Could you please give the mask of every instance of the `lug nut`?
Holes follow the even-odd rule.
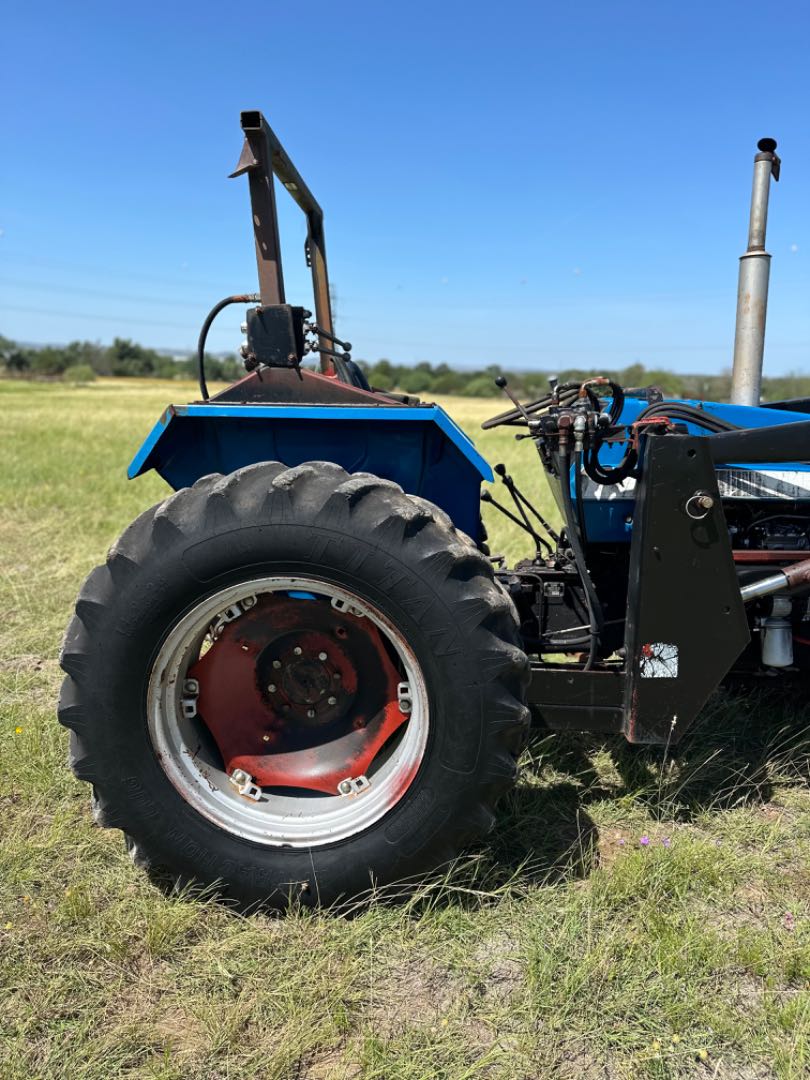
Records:
[[[334,706],[337,702],[337,698],[333,696],[331,696],[327,699],[327,703],[331,706]]]
[[[269,742],[271,738],[269,734],[265,734],[262,738],[265,743]]]
[[[302,653],[302,648],[300,647],[295,647],[293,651],[295,656],[300,656]]]
[[[328,657],[326,652],[320,652],[318,655],[319,660],[323,662],[324,661],[326,661]]]
[[[315,717],[316,713],[314,709],[308,709],[307,713],[307,717],[311,719]]]
[[[272,683],[268,685],[267,689],[269,693],[275,693],[277,688],[276,685]]]
[[[275,669],[280,669],[282,665],[280,660],[274,660],[272,663],[272,667]]]

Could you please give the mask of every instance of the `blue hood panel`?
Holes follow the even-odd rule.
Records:
[[[724,498],[757,498],[810,499],[810,464],[805,462],[772,464],[764,461],[756,464],[737,464],[730,462],[717,470],[721,493]],[[619,487],[598,487],[586,479],[584,505],[586,525],[589,540],[611,542],[629,542],[634,502],[634,480],[627,481]],[[687,399],[668,399],[689,404],[740,428],[757,428],[810,421],[808,413]],[[636,398],[627,398],[622,412],[621,423],[631,424],[647,405],[646,401]],[[608,466],[618,464],[626,450],[622,444],[602,449],[599,456],[601,463]],[[711,437],[705,430],[695,425],[687,424],[689,433]]]

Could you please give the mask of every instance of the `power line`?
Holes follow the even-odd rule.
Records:
[[[42,305],[30,306],[15,306],[0,304],[0,311],[16,313],[36,314],[40,316],[46,314],[71,319],[85,319],[97,322],[140,325],[145,326],[157,326],[176,329],[189,330],[189,324],[139,318],[127,315],[111,316],[100,315],[96,312],[91,313],[53,309]]]
[[[206,306],[202,303],[170,299],[166,297],[155,297],[122,293],[110,292],[88,287],[36,282],[20,281],[16,279],[0,278],[0,284],[6,285],[25,290],[35,291],[41,294],[51,291],[61,293],[78,294],[135,303],[148,303],[161,306],[194,308],[204,313]]]

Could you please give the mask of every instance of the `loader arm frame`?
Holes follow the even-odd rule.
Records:
[[[231,177],[248,175],[261,304],[278,305],[286,303],[274,182],[276,176],[303,212],[307,220],[306,259],[311,271],[317,327],[325,333],[319,336],[321,370],[326,374],[333,372],[334,365],[329,355],[333,327],[325,245],[323,211],[261,112],[255,109],[240,113],[240,120],[245,139],[238,163]]]

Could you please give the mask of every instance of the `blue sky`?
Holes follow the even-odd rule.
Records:
[[[239,110],[262,109],[324,208],[331,276],[337,291],[337,331],[353,341],[355,357],[541,368],[620,366],[637,361],[684,371],[718,371],[730,365],[738,256],[744,250],[753,153],[759,136],[775,136],[784,160],[783,179],[772,191],[768,246],[774,257],[765,368],[771,374],[806,369],[810,360],[810,8],[801,2],[606,3],[346,2],[225,6],[220,3],[46,3],[7,7],[4,16],[0,270],[0,332],[24,341],[111,340],[116,334],[167,348],[190,347],[208,308],[223,295],[256,287],[246,180],[226,180],[240,153]],[[307,303],[310,286],[302,255],[303,218],[281,193],[288,300]],[[220,317],[210,338],[213,349],[235,348],[240,338],[238,310]]]

